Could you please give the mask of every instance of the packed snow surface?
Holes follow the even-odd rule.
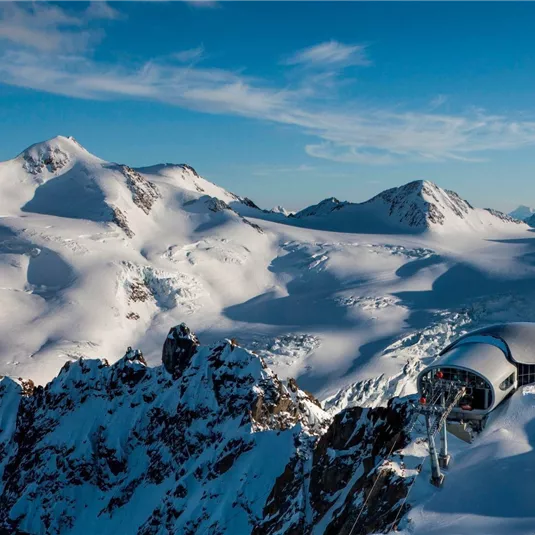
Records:
[[[443,488],[438,490],[429,484],[430,471],[428,460],[411,493],[410,500],[414,505],[404,529],[399,532],[409,535],[469,535],[473,534],[498,535],[527,535],[534,532],[535,522],[535,512],[533,508],[533,497],[535,493],[535,480],[533,476],[535,459],[535,389],[529,385],[522,388],[492,413],[485,429],[472,444],[467,444],[450,435],[450,448],[453,454],[453,461],[448,470]]]

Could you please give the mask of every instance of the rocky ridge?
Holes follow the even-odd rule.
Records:
[[[372,409],[350,408],[331,418],[311,395],[299,389],[294,380],[282,383],[260,358],[231,340],[204,347],[185,324],[171,328],[162,350],[162,366],[148,368],[141,352],[129,348],[124,357],[111,366],[103,359],[67,362],[57,377],[44,387],[5,377],[0,382],[0,528],[11,534],[37,533],[66,534],[97,532],[101,534],[123,532],[143,534],[193,533],[229,534],[233,533],[276,534],[347,533],[360,511],[360,518],[353,533],[364,534],[387,528],[401,512],[399,502],[405,496],[410,478],[383,461],[387,452],[407,445],[407,404],[392,401],[387,407]],[[361,512],[363,500],[369,504]]]
[[[295,218],[325,217],[336,212],[341,215],[346,214],[356,220],[360,218],[379,217],[390,226],[400,229],[424,231],[430,229],[437,229],[450,227],[457,228],[462,228],[463,223],[468,227],[478,228],[501,223],[523,224],[520,220],[493,209],[486,209],[482,210],[475,208],[467,201],[461,198],[456,192],[443,189],[429,181],[419,180],[383,191],[369,200],[362,203],[341,202],[334,198],[326,199],[295,214]]]

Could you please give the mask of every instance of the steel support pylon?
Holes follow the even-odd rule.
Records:
[[[441,472],[435,444],[434,436],[431,429],[431,420],[430,415],[426,415],[426,425],[428,437],[429,450],[429,454],[431,465],[431,483],[437,487],[441,487],[444,479],[444,475]]]
[[[441,443],[441,447],[439,455],[439,464],[442,469],[448,468],[451,457],[448,453],[447,423],[445,420],[440,431]],[[444,392],[442,401],[444,407],[446,410],[446,395]]]

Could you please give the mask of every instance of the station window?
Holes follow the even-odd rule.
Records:
[[[504,391],[504,390],[508,390],[514,383],[515,377],[515,373],[513,372],[510,376],[505,379],[499,386],[500,389]]]

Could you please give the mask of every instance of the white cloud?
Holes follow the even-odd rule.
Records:
[[[370,61],[366,54],[366,45],[345,45],[336,41],[332,40],[297,51],[283,62],[288,65],[301,65],[311,67],[329,67],[327,66],[342,67],[356,65],[365,66],[370,65]]]
[[[197,61],[201,59],[204,53],[204,48],[202,45],[197,47],[177,52],[173,54],[174,58],[181,62],[186,63]]]
[[[115,19],[120,17],[119,12],[104,2],[91,3],[86,10],[75,15],[69,13],[60,7],[42,2],[36,2],[31,4],[6,2],[0,1],[0,42],[5,41],[15,46],[47,52],[59,51],[67,53],[83,50],[91,43],[98,41],[101,35],[100,31],[90,31],[87,27],[92,20]]]
[[[199,8],[211,8],[218,7],[219,4],[218,1],[212,0],[182,0],[186,3],[192,6]]]
[[[433,98],[430,103],[430,107],[431,109],[435,109],[440,107],[447,102],[448,98],[446,95],[440,94]]]
[[[84,43],[72,41],[71,28],[85,29],[89,16],[115,17],[113,13],[104,11],[73,17],[61,8],[44,5],[32,5],[31,9],[14,6],[0,9],[0,39],[10,40],[10,49],[0,50],[0,83],[86,99],[147,99],[204,112],[241,116],[293,127],[313,138],[305,147],[306,153],[313,157],[348,163],[385,164],[409,161],[479,161],[490,151],[511,149],[535,144],[535,122],[523,117],[499,116],[476,108],[457,114],[442,114],[428,107],[420,111],[399,111],[401,107],[377,109],[337,98],[333,91],[311,91],[299,80],[296,87],[278,85],[272,81],[251,78],[238,71],[204,67],[194,64],[193,58],[202,52],[198,49],[181,51],[183,61],[190,60],[190,64],[180,65],[180,56],[159,58],[141,65],[132,65],[122,61],[122,65],[97,63],[84,53]],[[294,55],[293,62],[338,65],[347,65],[359,58],[358,48],[330,42],[329,46],[319,45]],[[94,38],[89,33],[84,41]]]
[[[61,50],[66,52],[70,52],[82,49],[86,47],[90,39],[89,33],[81,29],[83,22],[80,17],[69,14],[59,7],[43,2],[24,3],[13,0],[0,1],[0,41],[8,42],[13,46],[20,46],[45,51]]]
[[[119,19],[123,16],[114,8],[110,6],[106,0],[91,0],[88,7],[85,12],[86,17],[90,19],[105,19],[114,20]]]
[[[448,115],[425,112],[406,112],[352,108],[346,105],[331,103],[328,109],[308,99],[306,93],[268,86],[231,71],[151,62],[138,68],[98,64],[82,57],[55,55],[54,61],[45,61],[42,56],[20,51],[5,53],[0,62],[0,80],[8,84],[88,99],[146,98],[201,111],[249,117],[297,127],[307,134],[317,137],[318,142],[306,145],[306,152],[311,156],[343,162],[382,164],[404,161],[437,161],[454,160],[477,161],[485,151],[506,149],[535,144],[535,122],[486,114],[480,110],[474,110],[462,115]]]

